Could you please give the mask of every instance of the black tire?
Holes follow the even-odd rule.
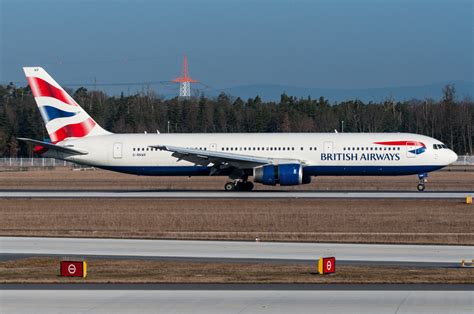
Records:
[[[417,185],[417,190],[421,192],[425,190],[425,185],[420,183],[420,184]]]
[[[245,184],[245,191],[252,191],[254,187],[254,184],[252,182],[248,181]]]
[[[225,191],[235,191],[236,189],[236,187],[234,183],[232,182],[227,182],[224,187]]]

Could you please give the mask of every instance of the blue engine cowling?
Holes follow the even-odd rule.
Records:
[[[253,172],[254,182],[261,183],[265,185],[274,185],[279,184],[283,186],[298,185],[308,183],[310,183],[311,179],[310,177],[303,177],[303,167],[299,164],[281,164],[279,165],[266,165],[258,167],[255,167]]]

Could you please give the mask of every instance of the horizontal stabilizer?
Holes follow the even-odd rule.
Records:
[[[83,150],[79,150],[79,149],[62,146],[50,143],[32,139],[24,138],[17,138],[18,140],[33,144],[49,149],[68,154],[75,155],[84,155],[88,154],[88,152]]]

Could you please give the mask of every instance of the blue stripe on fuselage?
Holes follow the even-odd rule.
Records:
[[[303,168],[303,174],[309,176],[335,176],[358,175],[408,175],[431,172],[442,168],[445,166],[437,165],[429,166],[307,166]],[[204,166],[97,166],[100,168],[113,171],[131,174],[151,176],[202,176],[209,175],[211,168]],[[225,172],[220,175],[227,175]]]
[[[322,176],[326,175],[330,176],[361,175],[385,175],[389,176],[394,175],[407,175],[431,172],[445,167],[441,165],[427,165],[425,166],[308,166],[303,168],[304,175],[315,176],[321,175]]]
[[[40,107],[41,112],[44,119],[48,122],[57,118],[62,118],[71,117],[77,114],[77,112],[72,112],[64,111],[54,107],[50,106],[42,106],[44,107]]]

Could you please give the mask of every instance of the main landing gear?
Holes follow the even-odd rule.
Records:
[[[421,192],[425,190],[425,184],[427,181],[428,174],[426,173],[420,173],[422,174],[418,174],[419,182],[419,184],[417,186],[417,190]]]
[[[254,186],[252,182],[248,181],[239,180],[235,180],[232,182],[227,182],[224,187],[225,190],[228,191],[250,191],[252,190]]]

